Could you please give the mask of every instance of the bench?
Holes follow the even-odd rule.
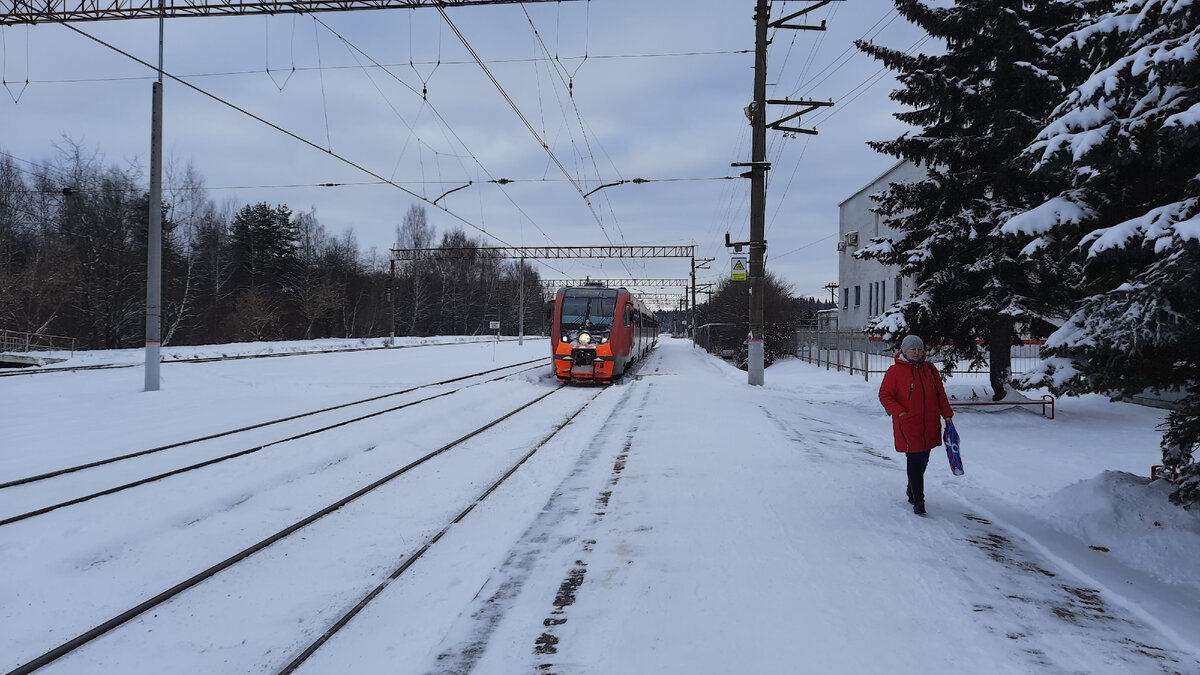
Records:
[[[1041,414],[1051,420],[1055,419],[1055,398],[1051,395],[1047,394],[1042,396],[1042,400],[1014,401],[1006,401],[950,402],[952,408],[972,406],[1014,406],[1018,405],[1035,406],[1041,406]],[[1049,409],[1049,415],[1047,415],[1047,405]]]

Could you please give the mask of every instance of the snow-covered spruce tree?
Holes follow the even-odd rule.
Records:
[[[1187,393],[1180,408],[1169,414],[1162,443],[1164,465],[1183,474],[1171,500],[1182,505],[1200,505],[1200,466],[1193,457],[1200,439],[1200,54],[1200,0],[1132,0],[1067,36],[1058,47],[1063,50],[1082,49],[1094,65],[1093,74],[1069,95],[1027,153],[1037,161],[1039,173],[1070,181],[1068,187],[1057,196],[1006,224],[1007,231],[1040,237],[1030,248],[1034,256],[1057,240],[1072,238],[1081,261],[1086,298],[1071,319],[1049,338],[1040,375],[1029,380],[1061,393],[1103,392],[1117,399],[1149,389],[1179,389]]]
[[[889,225],[904,234],[896,238],[875,239],[854,255],[898,266],[914,282],[911,292],[870,324],[869,329],[897,343],[905,333],[915,333],[939,348],[948,373],[952,362],[965,358],[978,368],[988,361],[995,399],[1004,398],[1009,378],[1011,348],[1019,335],[1045,336],[1066,317],[1071,285],[1061,282],[1062,271],[1050,257],[1023,257],[1019,253],[1032,237],[1004,236],[998,230],[1013,215],[1041,202],[1058,187],[1029,177],[1028,160],[1021,164],[1020,154],[1044,125],[1053,107],[1085,73],[1081,63],[1050,49],[1095,3],[1076,1],[958,0],[950,7],[932,8],[917,0],[895,0],[901,15],[947,44],[945,55],[910,54],[859,41],[859,48],[895,71],[902,86],[890,97],[911,108],[894,116],[918,129],[892,141],[868,143],[874,150],[913,162],[927,169],[927,179],[916,183],[895,184],[875,198]]]

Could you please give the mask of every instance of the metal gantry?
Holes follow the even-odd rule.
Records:
[[[664,278],[654,279],[636,278],[620,279],[616,278],[602,279],[584,278],[586,279],[544,279],[540,280],[543,291],[553,291],[559,288],[581,286],[598,283],[608,287],[647,288],[690,287],[691,281],[686,278]]]
[[[408,248],[392,248],[393,260],[406,261],[458,258],[485,259],[565,259],[588,258],[660,258],[665,257],[694,258],[695,246],[566,246],[544,247],[480,247]]]
[[[391,248],[392,277],[395,273],[395,262],[401,261],[447,260],[456,259],[519,259],[524,270],[524,259],[623,258],[689,258],[691,263],[691,279],[623,279],[545,280],[541,282],[543,292],[552,291],[564,286],[573,286],[600,281],[609,286],[682,287],[686,289],[691,286],[691,306],[688,310],[694,315],[695,301],[695,271],[698,267],[694,245],[666,246],[611,246],[493,247],[476,246],[466,247],[408,248]],[[522,311],[518,314],[523,318],[524,296],[524,281],[520,285]],[[712,259],[700,259],[700,266],[706,265]],[[681,298],[687,306],[687,289]],[[523,336],[523,322],[519,329],[519,336]]]
[[[643,301],[652,311],[659,312],[671,312],[673,323],[677,321],[677,314],[684,313],[686,318],[687,306],[686,296],[674,295],[662,293],[636,293],[637,297]],[[673,325],[673,331],[678,328]]]
[[[485,5],[572,1],[568,0],[274,0],[245,1],[237,0],[56,0],[0,0],[0,25],[32,24],[51,22],[79,22],[124,19],[278,14],[387,9],[410,9],[426,7],[455,7]]]

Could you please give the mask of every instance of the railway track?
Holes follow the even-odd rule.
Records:
[[[249,546],[200,572],[145,600],[15,668],[8,675],[21,675],[33,672],[53,663],[119,627],[261,552],[286,540],[295,542],[293,535],[439,457],[450,456],[449,451],[466,443],[563,390],[562,385],[517,406],[453,440]],[[300,651],[280,672],[291,673],[395,580],[399,578],[446,534],[515,474],[533,456],[576,418],[593,401],[607,390],[601,388],[552,427],[548,433],[524,452],[451,518],[434,534],[426,538],[415,550],[403,556],[403,562],[320,634],[316,640]],[[319,541],[308,545],[320,547]]]
[[[545,360],[540,358],[383,394],[208,435],[13,480],[0,484],[0,490],[39,483],[57,477],[107,466],[129,460],[271,426],[337,411],[342,411],[417,391],[473,380],[480,380],[435,394],[346,419],[231,452],[145,477],[13,515],[0,518],[0,526],[6,525],[136,487],[258,452],[262,450],[454,394],[466,388],[500,380],[515,374],[537,369]]]
[[[277,353],[230,355],[215,357],[177,358],[163,358],[161,363],[208,363],[226,361],[288,357],[336,353],[346,353],[368,351],[406,349],[423,347],[448,346],[496,342],[495,337],[485,339],[404,345],[346,348]],[[101,364],[40,368],[24,368],[12,370],[0,370],[0,378],[41,374],[140,367],[145,366],[144,361],[135,363]],[[499,341],[512,342],[518,338],[504,338]]]

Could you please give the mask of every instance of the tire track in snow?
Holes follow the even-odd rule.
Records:
[[[569,569],[556,591],[550,613],[541,621],[544,629],[531,650],[532,655],[553,655],[559,640],[552,629],[567,622],[566,608],[575,602],[575,594],[585,579],[589,555],[597,543],[594,538],[582,538],[580,533],[594,531],[604,515],[609,499],[623,469],[653,384],[627,381],[620,391],[624,397],[614,408],[587,447],[594,448],[582,454],[571,472],[550,498],[535,521],[515,545],[505,562],[476,596],[477,609],[471,612],[465,628],[454,632],[466,634],[459,638],[450,638],[438,653],[436,666],[430,675],[460,675],[474,670],[513,603],[527,591],[541,561],[563,558],[555,554],[580,541],[580,546],[567,564]],[[606,481],[597,486],[597,474],[610,458],[613,467]],[[617,435],[621,421],[631,419],[622,437]],[[549,664],[541,663],[538,668],[544,672]],[[615,449],[613,441],[620,439],[622,445]]]

